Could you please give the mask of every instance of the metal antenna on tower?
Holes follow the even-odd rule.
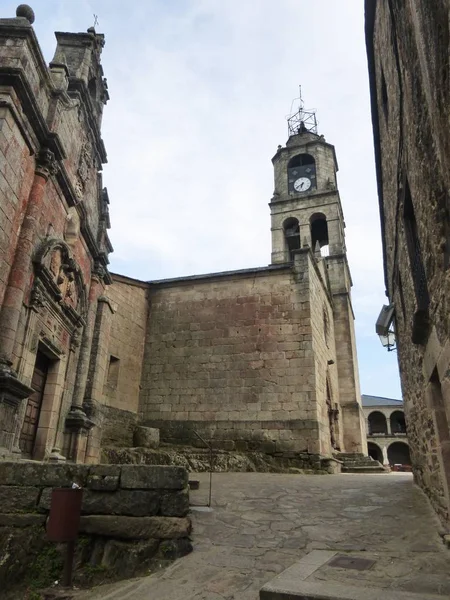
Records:
[[[317,128],[317,121],[314,109],[304,110],[304,102],[302,96],[301,87],[299,84],[299,98],[294,99],[291,105],[291,112],[287,119],[289,136],[307,132],[318,133]],[[294,114],[292,111],[294,102],[298,99],[298,109]]]

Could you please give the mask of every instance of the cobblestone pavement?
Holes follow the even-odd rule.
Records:
[[[346,570],[327,567],[321,568],[315,575],[316,579],[344,581],[353,585],[392,588],[419,593],[434,593],[450,597],[450,551],[445,548],[438,534],[439,524],[421,491],[414,486],[411,475],[402,473],[358,475],[313,476],[251,473],[224,473],[213,475],[213,512],[193,511],[193,532],[194,552],[176,562],[164,571],[151,576],[97,588],[80,597],[92,600],[142,600],[158,598],[170,600],[256,600],[263,584],[314,549],[326,549],[377,560],[369,571]],[[191,503],[200,503],[207,498],[207,474],[200,474],[201,490],[191,493]]]

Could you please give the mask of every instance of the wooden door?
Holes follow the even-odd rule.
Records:
[[[19,442],[20,449],[25,457],[32,457],[34,445],[44,393],[45,384],[49,366],[49,360],[45,355],[38,351],[32,379],[31,387],[33,388],[34,392],[28,399],[26,411]]]

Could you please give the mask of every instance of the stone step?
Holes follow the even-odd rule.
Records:
[[[357,457],[367,458],[367,456],[362,453],[339,453],[338,455],[337,453],[337,458],[340,460],[348,458],[359,458]]]
[[[377,464],[378,462],[371,459],[369,460],[357,460],[359,461],[353,460],[346,460],[342,463],[346,466],[360,466],[369,465]]]
[[[356,466],[342,466],[342,473],[386,473],[385,468],[379,463],[374,465]]]

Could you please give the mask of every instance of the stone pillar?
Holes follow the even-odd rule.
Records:
[[[21,401],[32,393],[32,389],[22,383],[13,368],[15,343],[22,309],[25,298],[30,282],[32,263],[31,259],[39,234],[37,227],[41,214],[46,184],[50,176],[57,172],[58,166],[53,153],[46,148],[42,148],[37,157],[35,175],[26,206],[21,228],[0,314],[0,446],[11,452],[13,444],[15,431],[18,426],[17,411]]]
[[[87,439],[87,434],[94,424],[87,416],[83,408],[83,403],[87,382],[92,343],[97,309],[97,301],[103,290],[103,283],[102,279],[104,271],[100,265],[96,265],[96,269],[92,274],[88,303],[88,309],[86,323],[83,332],[81,343],[71,408],[66,418],[65,424],[67,429],[71,432],[71,438],[69,446],[69,458],[76,462],[84,462]]]
[[[36,166],[35,176],[27,204],[24,218],[21,226],[20,233],[0,315],[0,362],[12,366],[15,338],[26,291],[30,283],[31,265],[31,259],[36,243],[38,235],[37,226],[41,214],[46,183],[51,175],[56,173],[58,167],[53,154],[50,150],[44,148],[39,153]]]
[[[387,451],[387,446],[383,446],[382,449],[383,461],[383,465],[387,466],[388,464],[389,466],[389,461]]]
[[[80,343],[80,329],[78,326],[73,332],[71,338],[66,366],[65,381],[65,389],[61,401],[60,409],[57,427],[55,434],[54,443],[48,460],[57,462],[66,460],[63,450],[64,446],[63,440],[64,438],[65,420],[71,404],[71,395],[75,385],[76,367],[78,359]]]
[[[361,405],[358,370],[357,366],[356,345],[353,315],[349,292],[333,293],[333,313],[336,345],[337,351],[337,363],[339,387],[339,396],[343,419],[344,439],[345,452],[361,452],[367,456],[367,439],[365,433],[365,421]],[[333,266],[334,257],[329,257],[326,261]]]
[[[388,436],[392,436],[391,426],[390,415],[389,416],[385,415],[386,419],[387,430],[387,434]]]
[[[100,296],[98,300],[97,314],[92,344],[88,378],[83,406],[88,417],[96,424],[89,432],[86,451],[85,463],[95,463],[99,462],[100,454],[101,434],[103,419],[102,408],[103,390],[108,364],[108,353],[110,332],[114,310],[109,299],[105,296]]]

